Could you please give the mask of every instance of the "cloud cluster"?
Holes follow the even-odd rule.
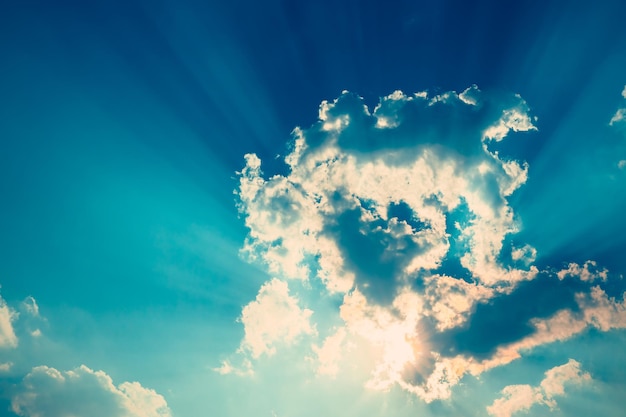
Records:
[[[316,335],[309,320],[312,314],[287,293],[287,281],[317,282],[323,284],[327,296],[342,300],[337,312],[343,324],[330,331],[319,331],[328,338],[312,342],[312,356],[318,360],[317,374],[336,375],[346,359],[345,351],[358,342],[376,351],[368,388],[386,390],[395,384],[427,401],[450,397],[452,387],[466,374],[476,375],[519,358],[524,352],[542,344],[566,339],[590,327],[606,330],[626,327],[624,303],[608,296],[601,286],[608,281],[608,272],[590,261],[582,265],[572,263],[561,271],[541,271],[533,264],[538,252],[530,245],[512,243],[520,226],[508,199],[527,180],[529,164],[505,157],[499,144],[514,133],[536,130],[526,102],[520,96],[486,93],[473,86],[462,92],[404,94],[398,91],[382,99],[372,112],[357,95],[345,91],[335,101],[320,104],[319,120],[308,129],[295,128],[290,152],[285,158],[287,174],[265,177],[258,156],[247,154],[238,189],[239,207],[249,231],[242,252],[252,262],[262,263],[274,278],[262,288],[257,299],[243,309],[242,320],[246,334],[241,346],[254,359],[274,352],[275,339],[284,339],[289,343],[300,335]],[[273,320],[285,328],[271,333],[264,324]],[[270,295],[281,284],[280,298]],[[292,313],[293,322],[282,317]]]
[[[153,390],[145,388],[136,382],[125,382],[116,387],[109,376],[101,371],[94,371],[83,365],[71,371],[64,372],[45,366],[36,367],[27,375],[16,389],[11,402],[12,411],[19,416],[28,417],[32,416],[49,417],[74,416],[107,417],[170,417],[171,413],[164,398]]]
[[[527,385],[509,385],[502,390],[503,397],[495,400],[493,404],[487,408],[488,413],[496,417],[510,417],[517,412],[529,410],[534,405],[547,405],[552,411],[558,406],[554,397],[565,396],[565,387],[569,385],[579,385],[591,381],[591,376],[587,373],[582,371],[580,364],[571,358],[566,364],[552,368],[545,373],[545,377],[538,386],[534,387]]]

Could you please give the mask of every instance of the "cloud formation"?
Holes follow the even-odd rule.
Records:
[[[409,95],[397,91],[381,100],[372,112],[357,95],[345,91],[335,101],[320,104],[319,120],[308,129],[295,128],[290,152],[285,158],[287,174],[264,177],[258,156],[247,154],[238,189],[239,207],[249,231],[242,252],[250,261],[263,264],[274,278],[272,288],[284,283],[283,297],[288,296],[285,283],[294,280],[323,283],[327,296],[342,300],[337,313],[344,324],[322,334],[328,335],[323,341],[311,341],[318,374],[337,375],[346,349],[354,343],[364,343],[377,353],[367,386],[381,391],[397,385],[427,401],[450,397],[452,388],[467,374],[477,375],[494,367],[508,364],[536,346],[572,337],[592,326],[604,331],[626,327],[624,302],[607,295],[602,286],[609,280],[609,273],[591,261],[580,265],[572,262],[563,270],[539,270],[534,264],[538,252],[529,244],[513,244],[519,223],[508,198],[527,181],[529,164],[504,156],[500,143],[516,133],[536,130],[527,104],[520,96],[486,93],[473,86],[461,93],[449,92],[432,96],[425,92]],[[295,301],[278,312],[274,302],[263,303],[267,290],[262,289],[257,300],[245,307],[241,318],[247,333],[242,344],[254,360],[266,352],[273,353],[273,342],[280,337],[265,330],[265,325],[251,320],[252,313],[263,323],[285,320],[282,316],[291,310],[295,321],[281,338],[291,341],[297,335],[315,335],[309,322],[310,311],[301,309]]]
[[[558,406],[554,397],[564,396],[566,386],[579,385],[591,381],[591,376],[587,373],[581,370],[581,364],[571,358],[566,364],[552,368],[545,373],[545,377],[538,386],[534,387],[527,385],[509,385],[502,390],[503,397],[495,400],[493,404],[487,408],[488,413],[496,417],[510,417],[517,412],[529,410],[534,405],[547,405],[552,411]]]
[[[170,417],[171,413],[164,398],[153,390],[145,388],[136,382],[124,382],[118,386],[114,385],[111,378],[105,373],[101,371],[94,371],[83,365],[71,371],[61,371],[45,366],[34,367],[17,387],[11,401],[12,411],[23,417],[54,417],[77,416],[104,417]]]

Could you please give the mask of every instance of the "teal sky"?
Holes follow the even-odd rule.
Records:
[[[626,392],[625,220],[626,200],[626,4],[609,0],[593,5],[531,1],[507,6],[499,2],[247,1],[26,1],[4,6],[0,20],[0,417],[294,416],[557,416],[618,415]]]

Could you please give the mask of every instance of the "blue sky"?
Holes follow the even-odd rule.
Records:
[[[0,231],[0,416],[277,416],[352,415],[357,416],[557,416],[618,415],[626,391],[625,235],[626,183],[626,4],[608,0],[592,5],[566,2],[358,1],[133,1],[49,2],[32,0],[5,5],[0,16]]]

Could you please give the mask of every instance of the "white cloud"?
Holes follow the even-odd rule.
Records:
[[[415,331],[421,317],[432,317],[439,331],[463,324],[476,302],[490,298],[503,286],[508,290],[517,282],[534,278],[537,269],[514,269],[498,261],[505,236],[518,230],[506,198],[526,181],[528,166],[502,157],[488,148],[489,140],[501,141],[511,132],[534,130],[526,103],[518,95],[502,99],[486,95],[474,86],[459,94],[452,92],[430,97],[426,92],[408,96],[398,91],[382,99],[371,114],[361,98],[346,92],[336,100],[321,103],[318,123],[306,130],[295,128],[293,150],[285,159],[290,169],[289,175],[264,178],[257,155],[245,155],[246,165],[240,174],[239,206],[250,232],[243,250],[250,260],[265,262],[270,273],[284,279],[306,279],[316,275],[331,293],[346,293],[340,313],[349,334],[364,338],[382,350],[368,386],[385,389],[398,382],[415,391],[403,381],[406,368],[419,361],[428,362],[435,370],[427,388],[420,388],[424,396],[432,399],[446,394],[436,386],[437,373],[452,373],[449,364],[434,360],[430,352],[424,349],[426,336]],[[294,336],[306,331],[311,325],[276,326],[269,330],[267,323],[285,318],[286,312],[260,306],[266,290],[262,289],[257,300],[246,307],[241,317],[247,332],[241,346],[255,357],[274,353],[274,339],[291,339],[277,333],[295,327]],[[340,336],[314,348],[319,360],[318,373],[336,373],[337,347]],[[447,255],[456,257],[472,276],[474,283],[432,272],[441,267]],[[421,295],[408,289],[416,276],[422,276],[425,287]],[[451,233],[456,233],[457,246],[465,248],[461,254],[449,254]],[[519,259],[532,259],[535,250],[527,245]],[[297,303],[293,302],[295,323],[303,322]],[[449,217],[458,216],[454,231],[449,230]],[[459,125],[458,120],[477,120]]]
[[[424,300],[429,304],[422,314],[435,318],[436,324],[436,328],[441,331],[459,326],[465,323],[473,307],[480,301],[485,301],[493,297],[495,291],[487,286],[473,284],[459,279],[443,275],[435,275],[425,278],[427,284],[424,296]]]
[[[41,314],[36,300],[29,295],[13,309],[0,297],[0,348],[13,348],[0,364],[0,373],[10,373],[11,377],[24,376],[21,382],[12,386],[10,393],[6,393],[11,402],[11,408],[18,416],[29,417],[67,417],[71,416],[110,417],[170,417],[171,413],[164,398],[153,390],[145,388],[136,382],[124,382],[116,387],[109,376],[101,371],[94,371],[83,365],[71,371],[62,371],[46,366],[31,367],[34,359],[48,352],[44,349],[40,351],[32,348],[44,346],[39,339],[38,343],[28,344],[35,338],[42,338],[42,331],[37,326],[48,321]],[[24,377],[25,369],[31,369]],[[20,339],[20,345],[18,349],[18,334]]]
[[[400,282],[421,269],[437,269],[450,247],[445,218],[464,203],[473,219],[462,226],[461,233],[469,249],[460,260],[479,280],[491,285],[525,278],[523,274],[511,273],[499,265],[497,259],[504,237],[518,229],[505,198],[526,181],[527,165],[504,159],[488,150],[483,141],[491,139],[501,140],[511,131],[522,131],[534,129],[527,112],[527,105],[518,95],[506,103],[492,102],[474,86],[459,95],[452,92],[428,99],[425,95],[406,96],[398,91],[384,98],[371,115],[360,98],[347,93],[330,103],[324,101],[320,107],[320,121],[307,130],[296,129],[293,152],[285,158],[292,172],[286,176],[276,175],[268,179],[262,177],[259,157],[246,154],[246,167],[242,170],[239,189],[240,207],[250,232],[243,251],[252,259],[265,262],[270,273],[281,277],[305,279],[312,273],[310,259],[316,259],[316,272],[330,291],[346,292],[362,277],[346,260],[345,247],[328,230],[334,226],[344,228],[341,215],[354,210],[360,217],[359,224],[352,226],[378,234],[383,245],[377,254],[381,259],[398,253],[401,259],[387,261],[402,268],[395,274]],[[443,125],[451,120],[471,117],[475,113],[479,124],[442,130],[440,139],[421,126],[413,126],[409,116],[424,119],[431,113]],[[406,220],[388,216],[389,205],[404,203],[426,227],[414,231]],[[496,108],[502,106],[490,119],[479,110],[485,102]],[[403,149],[385,149],[386,144],[408,142]],[[341,120],[340,127],[334,127],[335,120]],[[497,129],[499,133],[489,134],[490,129]],[[384,129],[380,129],[380,120],[384,120]],[[359,145],[374,148],[360,150]]]
[[[224,360],[219,367],[211,369],[221,375],[227,375],[231,374],[243,377],[249,377],[254,375],[254,372],[251,361],[247,358],[243,358],[240,365],[235,365],[229,360]]]
[[[536,127],[532,123],[530,116],[527,114],[528,110],[526,106],[522,106],[521,108],[514,108],[503,110],[501,118],[493,125],[488,128],[484,133],[484,138],[490,140],[500,141],[506,137],[510,130],[517,132],[522,131],[536,130]]]
[[[45,366],[35,367],[16,388],[16,392],[12,397],[11,404],[13,412],[20,416],[27,417],[56,417],[79,416],[102,417],[170,417],[171,413],[164,398],[153,390],[145,388],[136,382],[125,382],[116,387],[109,376],[101,371],[93,371],[84,365],[71,371],[61,371]]]
[[[241,320],[244,326],[245,335],[241,345],[241,349],[250,353],[254,359],[264,354],[271,356],[276,352],[276,344],[289,345],[295,342],[301,335],[311,335],[315,333],[315,329],[310,323],[311,310],[299,308],[298,299],[289,294],[287,283],[276,279],[272,279],[261,287],[256,299],[243,308]]]
[[[512,248],[508,261],[502,256],[504,240],[520,229],[508,198],[527,181],[528,164],[508,159],[493,148],[514,132],[536,130],[526,102],[519,95],[501,96],[485,94],[474,85],[461,93],[449,92],[431,97],[426,93],[408,95],[397,91],[383,98],[371,113],[360,97],[346,92],[335,100],[321,103],[318,122],[308,129],[294,128],[291,152],[285,157],[288,173],[266,177],[261,170],[261,160],[254,154],[245,155],[246,164],[240,173],[239,207],[249,231],[242,252],[252,262],[262,262],[276,278],[262,287],[256,300],[244,308],[242,318],[246,333],[240,349],[255,358],[274,354],[279,340],[289,345],[302,334],[315,335],[310,311],[300,309],[297,297],[288,295],[287,280],[319,280],[331,296],[344,298],[338,312],[343,323],[323,341],[313,341],[311,357],[319,375],[337,376],[351,340],[365,341],[375,354],[370,360],[372,371],[366,387],[384,391],[396,385],[428,401],[450,397],[452,388],[467,374],[478,375],[488,369],[510,363],[535,346],[569,338],[592,326],[602,330],[624,327],[626,314],[621,303],[608,297],[599,287],[590,293],[580,292],[575,301],[581,311],[559,310],[547,318],[526,318],[533,332],[516,340],[502,342],[484,355],[456,354],[454,349],[441,353],[431,336],[465,328],[479,305],[512,294],[521,282],[534,280],[541,273],[533,264],[537,256],[536,248],[523,244]],[[590,261],[582,265],[573,264],[555,274],[561,281],[568,277],[588,285],[608,280],[608,272]],[[224,362],[217,372],[247,374],[249,369]]]
[[[618,123],[620,123],[626,120],[626,108],[621,108],[616,111],[616,112],[611,119],[609,123],[612,126]]]
[[[608,278],[608,270],[605,268],[600,269],[595,261],[588,260],[584,263],[582,267],[576,263],[569,263],[568,268],[557,272],[558,278],[562,280],[566,277],[578,277],[581,281],[592,282],[597,280],[606,281]]]
[[[571,358],[566,364],[550,369],[545,373],[545,377],[538,386],[534,387],[527,385],[512,385],[505,387],[502,391],[503,397],[495,400],[491,406],[487,407],[487,411],[492,415],[498,417],[511,417],[512,415],[521,411],[527,411],[535,404],[546,405],[552,410],[558,406],[554,397],[565,396],[565,387],[568,385],[578,385],[591,381],[591,376],[587,373],[582,371],[578,362]]]
[[[13,322],[17,317],[17,313],[9,307],[0,295],[0,348],[12,348],[17,347],[18,343],[18,339],[15,333],[13,326]]]
[[[536,260],[537,252],[535,248],[529,245],[525,245],[520,248],[513,248],[511,255],[513,261],[518,261],[522,262],[527,265],[531,264]]]

